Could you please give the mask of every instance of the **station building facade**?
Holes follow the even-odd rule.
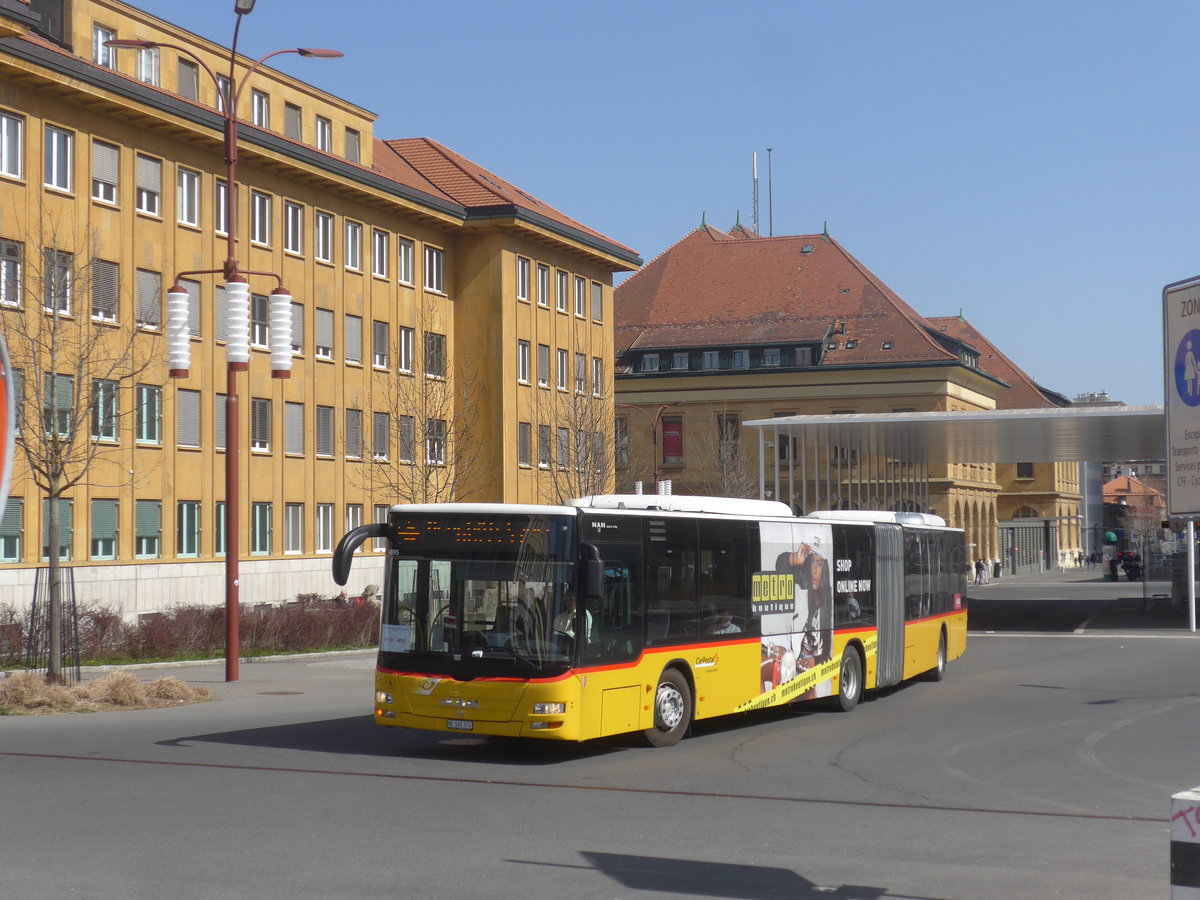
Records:
[[[599,443],[579,422],[612,422],[613,274],[640,266],[637,254],[430,138],[379,139],[373,113],[291,76],[238,56],[232,77],[240,81],[237,184],[231,190],[224,161],[222,91],[196,59],[224,79],[230,69],[229,49],[118,0],[0,0],[0,317],[18,378],[21,429],[83,436],[89,464],[60,502],[61,546],[81,598],[117,604],[129,615],[183,602],[221,602],[225,541],[239,541],[243,602],[277,602],[300,594],[332,592],[329,556],[342,532],[407,500],[554,501],[570,491],[561,474],[585,470],[600,487],[611,484],[612,462],[587,453]],[[239,376],[241,534],[225,534],[226,311],[220,271],[230,227],[237,227],[237,257],[252,290],[250,371]],[[0,603],[27,603],[35,571],[48,556],[47,500],[18,449],[9,502],[0,525]],[[168,376],[165,294],[176,281],[188,292],[190,369],[185,377]],[[292,294],[292,375],[271,377],[269,294],[280,283]],[[32,336],[59,333],[62,347],[104,346],[122,365],[108,373],[59,352],[49,364]],[[377,583],[383,555],[369,546],[355,578]],[[116,38],[163,45],[117,49],[104,44]]]

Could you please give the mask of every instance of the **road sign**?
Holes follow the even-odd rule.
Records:
[[[1165,286],[1163,290],[1164,385],[1167,463],[1167,503],[1169,516],[1193,517],[1200,514],[1200,276]]]

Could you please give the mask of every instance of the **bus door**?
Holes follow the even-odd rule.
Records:
[[[875,571],[878,652],[876,688],[897,684],[903,679],[904,659],[905,595],[904,562],[904,538],[902,526],[880,523],[876,527]]]

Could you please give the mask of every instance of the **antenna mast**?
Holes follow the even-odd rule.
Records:
[[[759,189],[757,163],[757,150],[753,154],[753,176],[752,174],[753,186],[752,221],[754,233],[759,235]]]
[[[772,165],[772,148],[767,147],[768,161],[768,204],[769,226],[769,236],[773,236],[773,192]]]

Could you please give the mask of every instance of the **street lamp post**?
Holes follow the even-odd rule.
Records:
[[[659,461],[657,449],[657,434],[662,415],[669,408],[679,405],[684,401],[674,401],[660,406],[653,417],[643,407],[632,404],[620,403],[615,404],[618,408],[634,409],[645,415],[651,427],[654,490],[657,495],[659,480]]]
[[[106,46],[132,48],[171,48],[189,57],[207,72],[215,85],[222,109],[226,171],[227,253],[221,269],[193,270],[177,273],[175,286],[168,292],[167,325],[170,376],[180,377],[188,375],[187,291],[178,283],[184,275],[221,274],[225,279],[227,324],[226,356],[227,364],[225,467],[225,591],[226,621],[226,682],[239,680],[240,636],[239,576],[240,484],[240,433],[237,373],[249,370],[249,286],[245,276],[258,275],[275,279],[277,285],[271,296],[271,350],[273,378],[290,378],[291,358],[291,297],[278,274],[241,269],[237,257],[237,226],[238,100],[251,75],[268,59],[285,54],[326,59],[344,56],[340,51],[317,48],[292,48],[273,51],[254,61],[238,79],[236,75],[238,38],[243,16],[252,11],[256,0],[235,0],[236,21],[229,59],[229,78],[225,85],[208,64],[191,49],[174,43],[131,39],[116,39],[105,42]]]

